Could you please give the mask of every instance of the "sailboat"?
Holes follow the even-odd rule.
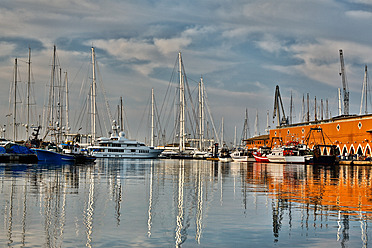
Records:
[[[211,154],[210,149],[215,143],[214,138],[208,138],[212,132],[208,136],[208,132],[211,124],[213,131],[214,137],[218,138],[212,117],[206,101],[207,99],[202,76],[198,85],[198,100],[192,97],[185,71],[182,59],[181,52],[178,53],[177,61],[172,74],[172,79],[177,79],[175,83],[179,85],[177,88],[178,96],[172,101],[165,96],[164,103],[169,102],[177,103],[172,106],[176,106],[176,112],[173,107],[168,110],[162,109],[163,113],[177,113],[174,117],[175,123],[174,127],[171,127],[167,130],[172,130],[172,141],[164,146],[164,151],[161,155],[162,157],[171,158],[183,158],[200,159],[208,157]],[[199,103],[198,108],[193,104],[193,100]],[[207,121],[205,113],[209,111],[209,118]],[[170,117],[164,117],[164,119],[170,119]],[[169,88],[172,85],[170,81]]]
[[[254,151],[245,147],[242,146],[242,145],[239,147],[237,147],[235,151],[231,153],[231,158],[236,162],[254,162],[255,160],[254,156],[253,155]],[[242,134],[241,143],[241,145],[245,139],[246,140],[250,135],[248,123],[248,110],[246,109],[245,113],[245,117]]]
[[[110,137],[101,137],[97,138],[96,127],[96,115],[97,117],[96,108],[96,96],[95,73],[95,54],[93,46],[92,48],[93,77],[91,89],[91,101],[92,99],[91,107],[92,111],[91,120],[91,145],[87,146],[88,154],[97,158],[133,158],[137,159],[142,158],[157,158],[164,149],[156,149],[152,146],[147,146],[142,142],[134,140],[127,139],[124,131],[120,131],[118,123],[114,119],[112,122],[112,133]]]
[[[70,127],[64,128],[63,126],[62,109],[62,90],[61,69],[59,70],[60,74],[59,81],[57,77],[56,52],[56,46],[54,46],[53,53],[53,60],[51,76],[50,88],[47,112],[47,119],[45,120],[46,132],[43,139],[44,141],[48,135],[50,138],[50,142],[43,147],[33,148],[37,155],[39,161],[48,162],[54,162],[58,163],[65,162],[91,162],[95,160],[95,158],[82,152],[82,151],[78,145],[62,141],[63,132],[64,130],[68,131]],[[66,92],[66,108],[67,108],[68,95],[67,84],[67,72],[66,74],[65,84]],[[66,117],[67,124],[68,126],[68,117]],[[66,109],[66,115],[68,115],[68,110]]]
[[[14,70],[14,107],[12,115],[13,115],[13,143],[5,139],[1,139],[0,148],[0,162],[13,162],[32,163],[37,162],[37,158],[33,151],[28,148],[29,147],[24,146],[14,143],[17,139],[17,125],[18,125],[16,117],[17,117],[17,84],[18,64],[18,60],[16,57],[15,61]]]

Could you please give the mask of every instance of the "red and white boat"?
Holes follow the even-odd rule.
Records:
[[[253,155],[256,161],[256,162],[263,163],[269,163],[269,159],[267,158],[267,154],[269,154],[271,150],[269,147],[262,147],[258,149],[257,152],[254,152]]]
[[[270,162],[266,155],[267,154],[256,153],[258,154],[253,154],[254,158],[255,158],[256,162],[263,163],[268,163]]]

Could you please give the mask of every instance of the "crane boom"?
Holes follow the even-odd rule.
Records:
[[[277,118],[278,126],[284,125],[288,125],[288,118],[286,118],[282,101],[279,89],[279,87],[277,84],[276,88],[274,100],[274,107],[273,118],[274,120],[276,116]],[[282,114],[282,119],[280,116],[281,112]]]
[[[340,75],[342,79],[343,93],[344,99],[344,115],[349,115],[349,92],[348,90],[346,78],[344,64],[343,52],[341,48],[339,51],[340,56],[341,70]]]

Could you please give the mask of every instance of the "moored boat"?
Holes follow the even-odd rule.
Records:
[[[219,160],[219,161],[224,162],[229,162],[233,161],[232,157],[231,157],[229,149],[225,146],[223,146],[220,151],[218,156]]]
[[[38,161],[47,162],[59,163],[64,162],[73,162],[75,161],[75,157],[73,155],[67,154],[63,154],[55,151],[37,148],[33,148],[32,150],[36,153]]]
[[[252,162],[256,161],[253,155],[253,150],[249,149],[241,148],[239,148],[232,153],[231,152],[231,157],[234,162]]]
[[[89,154],[98,158],[133,158],[137,159],[146,158],[157,158],[161,153],[164,149],[155,149],[154,147],[146,146],[144,143],[133,140],[126,139],[124,132],[118,132],[118,128],[114,120],[113,127],[113,132],[109,138],[105,137],[98,138],[98,145],[87,146],[88,154]]]
[[[253,153],[254,159],[255,157],[256,162],[262,163],[266,163],[270,162],[268,158],[267,159],[267,155],[270,153],[271,149],[268,147],[260,147],[257,151]]]
[[[11,162],[11,163],[15,162],[26,163],[37,163],[37,157],[35,153],[27,147],[10,142],[6,141],[5,145],[0,145],[0,162],[2,163],[6,163]]]
[[[311,157],[311,155],[309,155],[309,151],[307,148],[307,146],[302,144],[300,145],[296,144],[298,145],[292,146],[281,146],[273,148],[270,154],[267,155],[269,162],[280,163],[300,163],[305,164],[306,158]]]

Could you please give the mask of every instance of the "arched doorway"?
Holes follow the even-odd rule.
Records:
[[[371,147],[367,146],[365,152],[365,156],[370,156],[371,153],[370,148]]]
[[[344,147],[342,153],[342,154],[344,157],[347,153],[347,149],[348,148]]]
[[[351,147],[350,150],[350,155],[356,154],[355,153],[354,147]]]
[[[357,152],[357,153],[359,156],[363,156],[363,152],[361,146],[359,146]]]

